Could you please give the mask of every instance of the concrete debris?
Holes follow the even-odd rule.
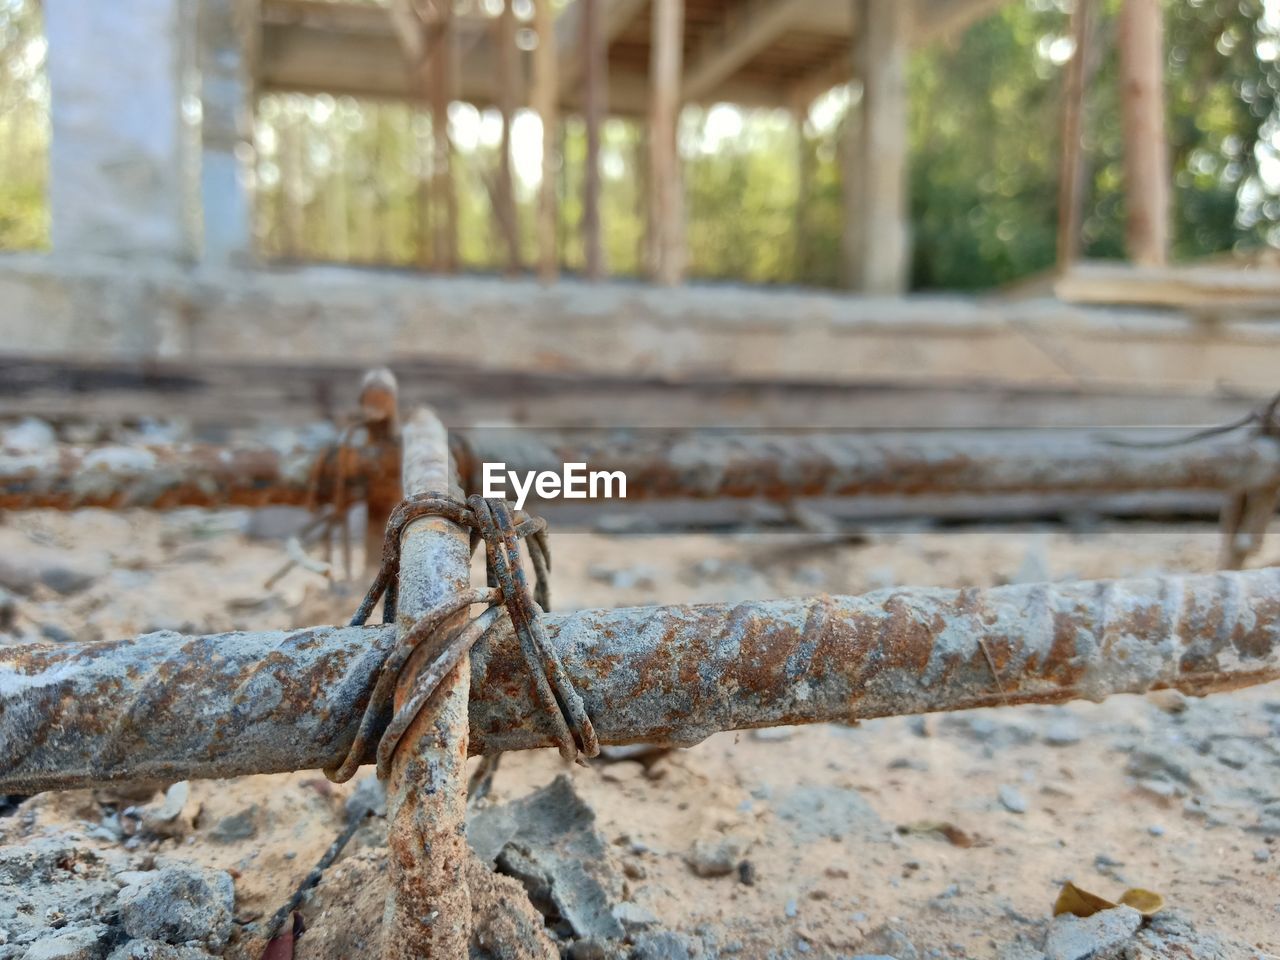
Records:
[[[671,932],[658,932],[660,933],[645,934],[637,938],[629,960],[690,960],[694,953],[690,941],[678,934]]]
[[[173,945],[150,939],[131,940],[115,949],[107,956],[106,960],[211,960],[216,956],[201,948],[188,945]]]
[[[519,882],[512,878],[495,874],[477,858],[472,856],[467,866],[467,881],[470,892],[472,917],[470,951],[470,960],[555,960],[560,955],[546,931],[544,917],[534,909]]]
[[[231,934],[234,891],[229,874],[179,865],[141,871],[133,868],[150,863],[134,859],[120,850],[89,850],[70,835],[53,833],[0,849],[0,960],[203,960],[213,954],[187,941],[203,941],[212,951],[220,952]]]
[[[659,925],[659,918],[651,911],[632,901],[625,901],[614,906],[613,914],[629,935]]]
[[[97,924],[57,932],[34,943],[25,953],[24,960],[100,960],[105,955],[108,932],[106,925]]]
[[[1267,960],[1268,955],[1255,947],[1234,941],[1225,941],[1217,936],[1198,932],[1188,918],[1176,911],[1163,911],[1148,919],[1133,941],[1125,947],[1123,960],[1183,960],[1188,957],[1197,960]]]
[[[188,865],[176,865],[131,876],[131,880],[118,896],[121,921],[126,933],[135,938],[156,940],[175,945],[194,941],[204,943],[216,951],[224,947],[231,933],[235,903],[234,884],[229,874]]]
[[[1054,918],[1050,925],[1045,942],[1046,960],[1101,960],[1108,951],[1126,944],[1138,930],[1142,923],[1142,915],[1130,907],[1122,906],[1097,913],[1087,918],[1064,914]]]
[[[862,942],[861,947],[873,955],[887,955],[899,960],[919,960],[921,954],[905,933],[892,924],[884,924],[870,931]]]
[[[612,905],[621,900],[622,879],[609,862],[607,845],[594,826],[595,814],[576,793],[569,778],[562,775],[547,786],[523,798],[504,805],[480,809],[468,820],[467,838],[480,860],[521,881],[533,903],[554,931],[578,938],[620,939],[626,934],[621,923],[613,914]]]

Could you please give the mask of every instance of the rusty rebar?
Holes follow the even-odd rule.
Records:
[[[558,470],[563,463],[584,463],[588,471],[619,471],[626,475],[626,500],[675,499],[846,497],[850,496],[1043,493],[1116,493],[1157,490],[1232,490],[1263,486],[1280,480],[1280,442],[1245,430],[1178,446],[1124,446],[1093,433],[1059,430],[1034,432],[977,431],[869,433],[816,431],[670,431],[587,431],[571,434],[474,430],[464,433],[464,473],[470,489],[480,491],[482,462],[504,462],[511,471]]]
[[[627,500],[750,498],[785,500],[808,497],[1046,494],[1258,489],[1280,482],[1280,442],[1242,430],[1180,446],[1130,447],[1074,431],[1021,432],[977,431],[876,434],[795,431],[791,433],[718,431],[555,434],[473,430],[459,434],[467,492],[480,492],[479,468],[482,461],[503,462],[513,471],[557,469],[564,463],[585,463],[588,470],[621,471],[627,476]],[[307,472],[323,449],[300,441],[287,448],[185,444],[161,446],[54,447],[37,453],[0,453],[0,509],[260,505],[306,503]],[[367,497],[372,511],[371,537],[399,497],[399,455],[394,417],[366,422],[367,441],[358,445],[346,475],[352,498]],[[394,402],[394,378],[365,383],[364,415],[383,417]]]
[[[469,659],[465,655],[442,682],[431,707],[418,714],[401,736],[391,763],[388,784],[388,839],[392,879],[383,931],[382,956],[388,960],[466,957],[470,932],[470,895],[465,879],[466,760],[468,755],[470,675]],[[401,537],[396,617],[397,632],[404,637],[422,615],[470,588],[470,530],[441,516],[425,516],[407,525]],[[461,498],[462,490],[450,456],[447,431],[432,412],[419,409],[404,427],[402,480],[406,496],[439,493]],[[413,697],[421,671],[429,665],[424,644],[410,657],[397,682],[393,707],[398,712]],[[440,624],[442,634],[458,629],[467,622],[467,610],[463,608]]]
[[[401,480],[400,457],[401,450],[398,405],[399,383],[388,368],[378,368],[368,372],[363,379],[359,399],[360,415],[368,434],[369,442],[379,449],[389,451],[388,458],[382,461],[379,469],[368,473],[364,478],[366,511],[365,564],[367,571],[376,569],[380,559],[381,538],[392,511],[403,496]]]
[[[327,455],[328,441],[311,441],[296,437],[276,447],[266,443],[223,445],[195,443],[81,446],[60,444],[41,450],[20,452],[0,450],[0,510],[54,509],[70,510],[88,507],[166,509],[191,506],[205,507],[289,505],[304,506],[317,494],[312,480],[319,481],[322,496],[329,496],[337,473],[321,462]],[[364,496],[370,478],[382,478],[398,469],[398,448],[393,442],[365,442],[349,449],[348,479],[355,487],[346,492],[354,499]]]
[[[956,590],[901,588],[859,596],[579,611],[545,616],[547,634],[591,714],[601,743],[666,742],[690,745],[720,730],[1029,703],[1053,703],[1168,687],[1196,695],[1280,679],[1280,568],[1205,575]],[[112,643],[0,647],[0,793],[81,787],[133,777],[181,779],[328,767],[341,762],[351,744],[379,665],[395,641],[392,629],[368,627],[184,638],[165,633]],[[469,751],[485,754],[553,745],[537,711],[517,644],[508,627],[472,653]]]

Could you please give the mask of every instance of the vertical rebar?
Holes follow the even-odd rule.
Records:
[[[398,383],[393,373],[388,368],[377,368],[367,372],[363,380],[359,399],[361,419],[367,429],[369,446],[387,453],[387,458],[377,458],[386,468],[371,473],[366,480],[366,512],[365,565],[367,570],[374,571],[380,565],[384,532],[391,513],[402,498],[401,478],[400,435],[398,408]]]
[[[382,954],[385,960],[465,958],[470,930],[470,900],[465,878],[467,851],[465,836],[465,766],[468,750],[469,659],[465,656],[442,685],[436,708],[424,710],[407,730],[394,757],[388,784],[388,837],[393,884],[385,916]],[[424,612],[470,586],[469,531],[443,518],[427,517],[410,524],[402,535],[397,624],[402,636]],[[445,428],[431,411],[419,410],[404,427],[402,479],[405,496],[434,492],[460,497],[462,492],[450,458]],[[411,658],[394,693],[397,711],[412,693],[423,661]],[[464,611],[441,626],[446,633],[460,625],[468,615]]]

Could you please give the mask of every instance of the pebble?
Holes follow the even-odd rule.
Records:
[[[644,934],[638,938],[630,955],[630,960],[690,960],[691,954],[689,943],[680,935],[670,932]]]
[[[612,909],[612,914],[629,934],[657,925],[659,921],[658,917],[651,911],[632,901],[625,901],[615,905]]]
[[[1270,850],[1264,847],[1260,847],[1253,851],[1253,859],[1259,863],[1267,863],[1271,858],[1271,854]]]
[[[1163,780],[1195,788],[1196,782],[1188,768],[1167,756],[1153,751],[1135,750],[1127,761],[1125,771],[1129,775],[1142,781]]]
[[[1048,745],[1058,747],[1073,745],[1079,743],[1083,737],[1078,723],[1074,717],[1067,716],[1055,719],[1049,725],[1043,738]]]
[[[746,844],[740,839],[733,837],[717,837],[713,838],[697,838],[685,860],[696,875],[706,878],[725,876],[735,871],[746,850]]]
[[[1148,826],[1147,831],[1152,837],[1160,837],[1164,835],[1166,831],[1164,827],[1160,825],[1155,824]]]
[[[1024,795],[1014,787],[1006,784],[1001,784],[998,789],[998,799],[1002,806],[1011,813],[1022,814],[1028,810],[1028,803]]]
[[[208,834],[210,840],[219,843],[226,843],[253,838],[257,833],[257,826],[256,822],[258,807],[254,805],[246,809],[221,819]]]

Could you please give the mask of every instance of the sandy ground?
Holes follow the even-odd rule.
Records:
[[[1068,879],[1107,897],[1134,885],[1156,891],[1203,935],[1221,938],[1220,948],[1179,956],[1255,957],[1280,951],[1280,691],[1275,685],[1194,702],[1128,697],[1058,708],[1027,707],[720,736],[645,764],[626,760],[568,769],[551,750],[505,757],[483,809],[521,798],[564,774],[593,814],[633,941],[662,930],[678,935],[679,946],[645,956],[828,957],[1020,957],[1042,938],[1058,888]],[[558,608],[864,591],[895,584],[953,586],[1212,570],[1219,542],[1209,526],[1159,530],[1128,526],[1085,535],[1047,527],[975,532],[874,533],[859,541],[832,543],[781,535],[620,537],[571,532],[555,537],[554,600]],[[359,597],[361,584],[331,586],[320,575],[296,569],[268,591],[262,583],[285,559],[280,540],[245,535],[267,525],[242,513],[110,514],[11,514],[0,523],[0,551],[11,571],[59,561],[72,567],[73,589],[61,593],[37,582],[13,591],[4,642],[112,638],[163,628],[196,632],[342,621]],[[30,798],[0,816],[0,853],[48,834],[68,835],[87,854],[188,861],[229,871],[235,882],[236,930],[225,956],[257,958],[264,947],[253,924],[277,910],[342,828],[351,784],[335,787],[314,771],[194,784],[169,838],[118,830],[128,800],[108,792],[81,791]],[[297,943],[296,957],[374,956],[384,879],[382,820],[371,818],[300,910],[309,929]],[[725,876],[701,876],[690,866],[697,850],[727,851],[734,867]],[[1280,540],[1273,538],[1258,564],[1280,563]]]

